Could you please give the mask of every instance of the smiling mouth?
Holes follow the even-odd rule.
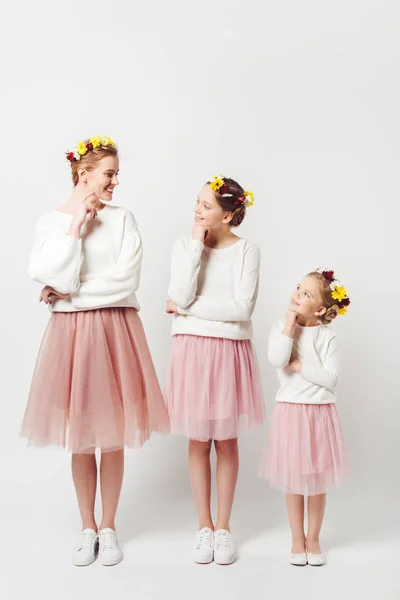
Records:
[[[292,300],[292,303],[297,306],[300,306],[300,304],[294,300]]]

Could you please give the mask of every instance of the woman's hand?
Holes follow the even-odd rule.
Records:
[[[73,218],[70,226],[69,233],[72,237],[79,239],[81,236],[81,227],[85,222],[88,214],[91,219],[95,219],[98,213],[102,206],[97,196],[93,191],[91,193],[85,196],[77,206],[75,210]]]
[[[63,294],[57,291],[53,288],[50,286],[45,286],[41,291],[39,299],[39,302],[44,302],[44,304],[51,304],[56,300],[62,298],[60,299],[65,299],[70,297],[70,294]]]
[[[178,309],[177,305],[173,300],[169,299],[168,299],[166,307],[166,309],[165,309],[168,314],[178,314]]]

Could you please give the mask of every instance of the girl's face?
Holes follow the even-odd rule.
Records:
[[[101,159],[97,164],[96,168],[90,171],[82,171],[81,176],[87,184],[89,189],[94,192],[101,200],[108,202],[112,201],[114,188],[119,184],[118,176],[119,170],[119,159],[115,156],[108,155]]]
[[[318,318],[325,314],[326,310],[323,306],[323,303],[320,291],[319,282],[313,277],[306,276],[297,287],[297,289],[292,293],[291,300],[291,308],[302,317],[307,320],[308,319]]]
[[[206,184],[201,190],[197,198],[195,207],[194,209],[195,223],[209,230],[221,228],[221,226],[229,223],[231,219],[232,213],[225,213],[215,198],[213,190]]]

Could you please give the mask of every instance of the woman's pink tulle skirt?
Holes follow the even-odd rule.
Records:
[[[329,488],[341,486],[346,478],[348,470],[345,447],[340,421],[335,404],[316,405],[312,404],[301,404],[278,402],[272,418],[266,453],[260,464],[259,475],[269,480],[271,487],[278,489],[287,493],[315,495],[325,493]]]
[[[240,431],[262,424],[264,417],[264,404],[257,360],[251,340],[236,340],[188,335],[176,335],[173,340],[170,368],[166,390],[166,396],[171,425],[171,432],[180,435],[200,441],[233,439],[237,437]]]
[[[66,447],[73,453],[93,453],[97,447],[105,452],[140,446],[148,439],[153,431],[166,432],[170,429],[167,412],[148,347],[140,317],[134,308],[108,308],[70,313],[53,313],[42,341],[34,373],[28,403],[20,434],[28,440],[29,445],[41,446],[54,445]]]

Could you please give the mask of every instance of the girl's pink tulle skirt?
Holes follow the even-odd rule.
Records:
[[[346,478],[348,470],[345,447],[340,421],[335,404],[316,405],[312,404],[301,404],[278,402],[272,418],[269,437],[266,452],[260,464],[259,475],[269,480],[271,487],[293,494],[301,494],[316,495],[324,493],[330,488],[341,486]]]
[[[264,404],[257,360],[251,340],[236,340],[188,335],[176,335],[173,339],[170,367],[166,390],[166,395],[171,425],[171,432],[201,441],[233,439],[237,437],[240,431],[262,424],[264,417]]]
[[[169,428],[167,411],[160,389],[140,318],[134,308],[106,308],[96,310],[68,313],[53,313],[42,341],[34,373],[28,402],[20,434],[28,440],[29,445],[41,446],[54,445],[66,447],[73,453],[93,453],[97,447],[105,452],[118,450],[127,447],[141,446],[150,436],[153,431],[167,432]]]

